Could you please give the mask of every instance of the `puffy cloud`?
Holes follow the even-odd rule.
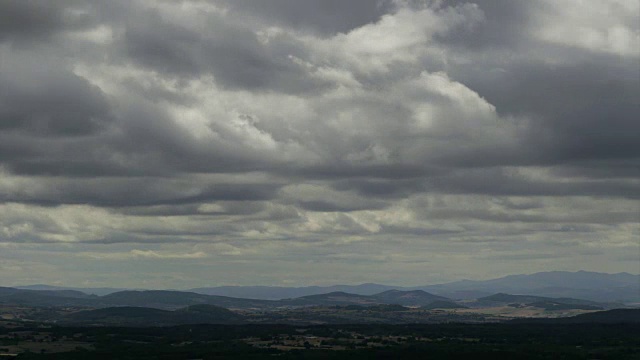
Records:
[[[432,280],[548,269],[551,253],[570,268],[580,269],[582,256],[593,258],[591,270],[634,271],[624,254],[636,248],[638,180],[638,103],[635,95],[639,92],[637,3],[632,1],[584,2],[578,7],[567,1],[329,1],[71,1],[7,1],[0,8],[0,68],[0,245],[9,250],[0,255],[0,266],[16,270],[10,256],[72,273],[66,262],[87,266],[88,258],[119,262],[141,272],[139,278],[124,278],[116,270],[102,275],[94,266],[87,272],[106,284],[143,280],[143,275],[165,270],[177,284],[188,270],[197,286],[208,276],[205,269],[218,261],[238,272],[236,278],[219,277],[217,281],[246,283],[311,280],[314,271],[336,277],[336,271],[350,269],[342,281],[382,281],[423,282],[411,274],[442,269]],[[12,270],[11,279],[29,279]],[[75,273],[68,278],[82,283],[81,274]],[[274,260],[286,265],[276,270]]]

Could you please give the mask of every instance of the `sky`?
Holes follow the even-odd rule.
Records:
[[[468,1],[372,0],[5,0],[0,2],[0,286],[47,283],[52,285],[169,288],[226,285],[318,285],[372,282],[399,285],[423,285],[462,279],[486,279],[512,274],[554,270],[640,273],[640,4],[637,0],[486,0]]]

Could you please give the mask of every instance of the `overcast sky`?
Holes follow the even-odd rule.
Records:
[[[465,278],[478,279],[551,270],[640,273],[640,12],[638,0],[452,0],[211,0],[0,0],[0,285],[43,283],[64,285],[175,288],[216,285],[300,285],[373,282],[402,285],[422,285]]]

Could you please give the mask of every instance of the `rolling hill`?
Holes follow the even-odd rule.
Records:
[[[596,306],[601,305],[600,303],[588,300],[569,298],[554,298],[538,296],[524,295],[516,295],[501,293],[476,299],[481,302],[490,302],[502,304],[514,303],[527,304],[525,303],[543,302],[547,301],[561,303],[571,305],[591,305]]]
[[[420,307],[425,310],[444,309],[465,309],[469,307],[462,305],[461,305],[451,301],[447,301],[439,300],[431,303],[427,305]]]
[[[0,287],[0,304],[17,304],[31,306],[80,306],[98,308],[119,306],[150,307],[167,310],[173,310],[193,305],[205,304],[229,308],[248,309],[252,308],[269,309],[280,307],[337,305],[354,305],[397,304],[405,306],[425,306],[435,301],[464,298],[477,300],[465,303],[472,307],[506,305],[511,303],[526,304],[535,303],[543,308],[560,309],[570,305],[574,306],[610,308],[623,307],[623,303],[640,303],[640,276],[625,273],[609,274],[580,271],[576,272],[549,272],[526,275],[513,275],[486,281],[474,281],[466,280],[444,284],[411,288],[393,287],[375,284],[364,284],[355,286],[341,285],[330,287],[279,288],[261,287],[231,287],[209,288],[199,291],[244,293],[277,298],[284,294],[296,294],[323,291],[329,289],[350,289],[354,291],[332,291],[285,298],[281,300],[271,300],[202,294],[198,292],[165,290],[128,290],[113,292],[99,296],[72,289],[36,285],[29,289]]]
[[[262,300],[235,298],[220,296],[205,295],[189,292],[158,290],[147,290],[143,291],[123,291],[110,294],[99,298],[99,302],[114,306],[133,306],[150,307],[171,310],[188,306],[205,304],[218,306],[228,308],[256,308],[273,307],[279,305],[275,302],[266,300]]]
[[[40,291],[36,290],[26,290],[4,287],[0,287],[0,304],[12,304],[32,306],[89,306],[95,302],[98,298],[97,296],[89,295],[77,291],[65,290],[44,290]]]
[[[341,292],[335,292],[324,294],[306,296],[294,299],[289,299],[278,301],[284,305],[295,306],[330,306],[353,305],[370,306],[380,304],[389,304],[407,306],[423,306],[431,303],[435,301],[448,301],[449,299],[418,290],[410,291],[389,290],[376,294],[367,296]]]
[[[280,307],[357,305],[369,306],[380,304],[395,304],[409,306],[423,306],[435,301],[448,299],[421,291],[405,291],[391,290],[369,296],[340,292],[305,296],[296,298],[280,300],[266,300],[235,298],[222,296],[206,295],[190,292],[159,290],[147,290],[141,291],[129,290],[112,293],[104,296],[89,295],[75,291],[67,290],[56,291],[48,290],[25,290],[10,288],[0,288],[0,303],[9,304],[37,306],[78,306],[99,308],[118,307],[140,307],[173,310],[195,305],[212,305],[226,308],[249,309],[253,308],[262,309],[270,309]]]
[[[114,307],[76,312],[68,315],[58,321],[60,324],[114,326],[168,326],[194,324],[237,324],[243,322],[243,317],[227,309],[210,305],[196,305],[173,311],[141,307]]]
[[[526,295],[515,295],[502,293],[498,293],[490,296],[479,298],[472,302],[464,303],[469,306],[478,308],[485,307],[507,306],[516,307],[532,307],[541,308],[547,310],[568,310],[572,309],[579,310],[603,310],[610,307],[611,304],[600,303],[588,300],[569,298],[555,298]]]
[[[235,297],[255,299],[276,300],[287,299],[338,292],[342,292],[359,295],[373,295],[385,291],[393,289],[399,289],[399,287],[370,283],[355,285],[312,286],[302,287],[282,287],[260,286],[234,286],[204,287],[191,289],[187,291],[203,294]]]
[[[450,301],[450,299],[432,294],[421,290],[404,291],[396,290],[390,290],[373,295],[371,297],[382,303],[393,304],[397,304],[405,306],[424,306],[432,303],[436,301]]]
[[[590,323],[605,324],[640,324],[640,309],[611,309],[613,310],[600,311],[582,314],[570,317],[560,318],[536,318],[511,320],[512,322],[523,323],[538,323],[569,324],[586,324]]]
[[[484,281],[464,280],[432,285],[427,285],[411,287],[393,286],[370,283],[355,285],[313,286],[300,287],[238,286],[202,287],[184,291],[199,294],[261,300],[272,300],[289,299],[335,292],[341,292],[369,296],[390,290],[400,290],[405,291],[420,290],[451,299],[474,299],[498,293],[506,293],[558,298],[575,298],[603,302],[640,303],[640,276],[626,273],[611,274],[585,271],[572,272],[562,271],[552,271],[530,274],[518,274]],[[122,289],[106,288],[88,288],[58,287],[46,285],[31,285],[18,288],[29,290],[74,290],[101,296],[123,291]]]
[[[371,305],[380,304],[380,302],[376,301],[373,297],[342,292],[330,292],[332,293],[313,295],[305,296],[293,299],[287,299],[279,301],[282,305],[291,306],[329,306],[352,305]]]

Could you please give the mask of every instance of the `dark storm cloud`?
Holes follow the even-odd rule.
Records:
[[[622,197],[635,199],[640,198],[640,184],[626,179],[615,179],[599,181],[595,181],[578,177],[574,179],[558,178],[537,179],[525,173],[520,173],[512,169],[490,168],[488,169],[461,170],[451,175],[427,180],[427,188],[437,192],[464,194],[483,194],[500,196],[504,195],[517,196],[583,196]]]
[[[339,180],[331,184],[333,188],[340,191],[355,191],[360,195],[364,197],[370,197],[388,199],[393,199],[404,198],[414,193],[423,192],[427,190],[427,185],[422,178],[396,179],[349,179]]]
[[[318,166],[310,166],[300,169],[292,170],[293,175],[299,174],[304,177],[310,177],[322,179],[349,178],[359,179],[366,178],[396,180],[422,178],[426,176],[440,174],[448,170],[436,167],[428,167],[409,164],[400,164],[366,165],[343,163],[336,162],[335,163]]]
[[[247,0],[222,0],[219,2],[230,8],[232,13],[236,12],[241,15],[248,14],[261,21],[277,24],[281,26],[316,32],[325,35],[331,35],[340,32],[344,33],[372,22],[376,22],[383,15],[393,10],[395,6],[391,0],[353,0],[349,1],[333,0],[308,0],[304,1],[290,0],[257,1]]]
[[[286,259],[286,273],[298,273],[294,267],[321,271],[327,254],[336,259],[327,273],[355,274],[344,259],[355,259],[365,274],[380,274],[380,264],[392,264],[408,274],[422,273],[405,264],[418,264],[428,271],[484,272],[482,259],[502,259],[513,272],[523,261],[554,253],[554,246],[564,246],[566,263],[581,264],[580,251],[602,249],[604,268],[629,269],[613,261],[635,246],[640,149],[637,139],[640,127],[637,25],[624,9],[637,9],[632,1],[612,0],[612,4],[586,0],[579,8],[567,1],[535,0],[494,1],[364,0],[74,1],[0,1],[0,246],[48,264],[29,244],[65,243],[65,252],[110,261],[130,261],[137,258],[172,259],[182,267],[184,261],[234,255],[242,265],[224,273],[246,273],[249,282],[265,269],[273,270],[273,259]],[[102,258],[95,248],[113,251]],[[69,261],[79,269],[88,263]]]
[[[177,237],[169,235],[165,236],[153,235],[146,236],[143,234],[139,234],[128,232],[126,233],[114,233],[107,237],[99,238],[98,239],[84,240],[78,242],[82,244],[105,245],[130,244],[163,244],[174,243]]]
[[[463,231],[459,231],[446,229],[431,228],[411,227],[387,225],[383,227],[381,231],[385,234],[392,235],[407,235],[423,237],[427,237],[442,236],[458,234],[463,233]]]
[[[0,48],[0,133],[0,159],[4,165],[14,172],[22,174],[42,174],[99,176],[116,170],[109,170],[92,156],[101,150],[104,140],[113,129],[115,122],[111,106],[105,94],[101,90],[75,74],[56,57],[52,56],[48,61],[43,61],[39,52],[31,50],[10,50],[6,48]]]
[[[143,65],[166,74],[172,74],[177,77],[199,77],[212,74],[219,84],[231,89],[242,89],[266,91],[279,91],[287,93],[315,92],[329,85],[306,78],[303,69],[291,61],[289,56],[300,50],[295,48],[295,44],[289,44],[284,48],[279,48],[278,43],[266,45],[259,42],[255,33],[250,29],[236,24],[221,16],[211,16],[207,21],[207,32],[201,32],[171,23],[161,18],[159,14],[150,12],[129,20],[124,35],[124,50],[128,56]]]
[[[213,209],[203,208],[203,204],[199,203],[193,204],[171,205],[139,206],[129,207],[120,211],[124,214],[135,216],[179,216],[196,215],[217,216],[240,215],[253,215],[265,210],[266,206],[263,202],[246,200],[234,201],[216,201],[217,208]]]
[[[244,201],[267,200],[272,198],[280,186],[276,184],[239,184],[227,183],[209,184],[205,181],[189,179],[120,178],[77,179],[73,180],[50,178],[37,179],[14,192],[0,194],[0,202],[19,202],[47,206],[55,206],[59,204],[88,204],[104,207],[117,207],[167,205],[177,205],[197,203],[219,200],[228,201]]]
[[[547,224],[553,223],[572,224],[576,223],[589,224],[612,224],[632,222],[637,219],[637,214],[630,212],[611,212],[604,217],[600,212],[594,212],[587,214],[568,214],[560,215],[556,214],[552,215],[538,214],[529,215],[516,212],[493,212],[479,209],[475,211],[471,210],[445,210],[429,211],[429,219],[449,219],[453,218],[460,219],[472,219],[485,221],[493,223],[514,223],[512,222]],[[541,229],[534,229],[533,234]],[[560,231],[570,231],[565,229]]]
[[[609,160],[627,158],[625,164],[635,164],[640,151],[633,135],[637,129],[638,102],[633,95],[640,91],[634,59],[619,59],[612,55],[594,55],[556,47],[551,50],[580,56],[578,62],[550,66],[536,60],[504,63],[492,58],[468,65],[449,65],[450,76],[478,92],[504,116],[528,117],[518,147],[495,145],[467,151],[465,137],[449,138],[422,160],[405,163],[365,164],[338,159],[352,149],[370,147],[377,139],[364,136],[343,138],[320,122],[308,123],[314,134],[313,144],[328,155],[324,161],[312,164],[280,163],[234,142],[232,137],[214,143],[194,142],[193,136],[157,106],[159,100],[190,107],[199,105],[191,96],[179,92],[189,80],[211,73],[222,88],[312,95],[327,84],[309,77],[303,68],[289,60],[289,54],[307,58],[310,50],[291,37],[277,38],[269,43],[260,43],[254,29],[232,19],[250,14],[264,22],[321,32],[325,37],[375,22],[398,6],[388,2],[283,2],[222,2],[230,11],[227,15],[213,14],[206,19],[206,31],[199,31],[138,3],[119,3],[82,8],[88,13],[115,28],[116,63],[131,60],[144,68],[157,70],[159,77],[177,80],[177,91],[124,80],[134,96],[110,105],[102,91],[60,64],[21,63],[19,55],[11,55],[10,71],[0,73],[4,89],[0,97],[0,116],[3,141],[0,152],[8,169],[18,174],[84,177],[157,175],[166,176],[176,173],[221,173],[267,171],[300,179],[320,179],[332,182],[335,189],[375,198],[402,198],[426,191],[491,194],[534,195],[552,194],[614,196],[628,196],[638,189],[625,182],[536,183],[490,171],[463,172],[462,176],[449,176],[450,167],[467,168],[531,165],[560,167],[554,173],[568,172],[560,164],[573,163],[571,173],[584,174],[607,171]],[[461,54],[481,52],[491,48],[531,44],[540,46],[527,32],[537,5],[520,1],[502,5],[492,0],[478,3],[485,17],[475,30],[462,29],[437,36],[437,42],[456,46]],[[393,101],[385,104],[378,100],[348,99],[334,102],[326,115],[332,117],[360,102],[362,114],[371,117],[371,124],[377,127],[375,116],[400,119],[386,142],[402,141],[410,109]],[[31,2],[4,4],[18,14],[33,6],[54,20],[43,20],[42,26],[71,30],[77,26],[60,20],[77,2],[63,2],[55,6]],[[127,196],[117,196],[118,191],[109,189],[109,201],[97,195],[71,195],[66,199],[45,196],[41,201],[125,205]],[[299,203],[306,210],[323,211],[360,210],[365,205],[346,206],[317,200]],[[364,82],[366,88],[385,90],[389,78],[373,77]],[[435,94],[428,101],[439,106],[449,106],[449,97]],[[289,141],[278,128],[266,123],[273,137]],[[443,141],[438,136],[405,140],[430,143]],[[87,139],[55,141],[56,136],[93,136]],[[133,198],[132,203],[154,203],[143,196]],[[492,67],[502,65],[498,73],[477,70]],[[180,201],[159,195],[157,203]],[[138,187],[135,178],[130,185],[118,180],[118,186]],[[627,165],[610,170],[629,173]],[[183,201],[201,201],[198,196]],[[400,74],[407,70],[392,68]],[[373,210],[384,207],[371,204]],[[344,14],[343,18],[328,15]]]
[[[0,3],[0,41],[6,40],[15,41],[15,45],[20,45],[21,41],[44,40],[60,31],[85,28],[93,22],[91,14],[86,12],[73,12],[72,9],[86,10],[87,6],[82,1],[72,0],[49,1],[45,0],[5,0]]]
[[[125,158],[133,175],[140,173],[152,175],[167,176],[177,173],[237,173],[267,170],[275,161],[266,154],[259,154],[240,143],[238,138],[224,129],[216,129],[221,138],[216,141],[198,141],[189,130],[179,124],[172,118],[154,106],[154,102],[145,102],[134,96],[131,100],[123,102],[119,122],[120,134],[112,139],[107,145],[116,153]]]
[[[553,6],[547,3],[530,1],[511,1],[507,3],[490,0],[478,1],[486,19],[469,32],[453,32],[437,38],[461,56],[473,58],[474,62],[454,64],[448,68],[449,75],[477,92],[491,103],[502,116],[528,117],[519,149],[508,154],[491,154],[485,157],[499,162],[493,164],[556,166],[554,173],[596,178],[613,177],[633,177],[633,169],[639,166],[640,148],[634,136],[640,130],[637,118],[640,113],[640,103],[635,94],[640,93],[640,70],[635,56],[628,57],[587,48],[546,43],[533,35],[540,27],[540,15],[553,12]],[[627,26],[637,34],[638,25],[622,12],[618,26]],[[482,163],[479,154],[465,159],[448,159],[466,166]],[[619,11],[623,2],[607,5],[610,12]]]
[[[579,162],[572,166],[570,165],[554,168],[553,173],[559,176],[566,177],[585,177],[593,179],[606,179],[625,178],[629,179],[640,178],[640,166],[637,159],[605,159],[601,160],[588,161],[581,163]]]
[[[302,209],[311,211],[324,212],[348,212],[362,210],[369,210],[382,209],[388,207],[388,204],[381,202],[363,202],[359,204],[337,204],[327,201],[316,200],[314,201],[299,201],[298,204]]]
[[[77,76],[62,66],[32,59],[23,59],[13,54],[4,54],[3,62],[0,66],[0,130],[4,133],[11,132],[26,133],[38,136],[63,136],[86,135],[98,131],[111,121],[109,105],[100,89],[90,84],[84,79]],[[28,52],[20,54],[29,55],[36,55]]]
[[[142,14],[136,18],[132,18],[126,27],[124,37],[125,49],[129,56],[145,65],[163,72],[192,75],[196,75],[201,72],[198,53],[192,53],[199,50],[202,40],[200,35],[185,28],[165,21],[155,11],[148,14]]]
[[[481,24],[477,24],[465,31],[455,32],[436,36],[436,41],[440,41],[449,45],[466,49],[518,48],[526,44],[529,39],[529,26],[536,26],[532,16],[532,11],[536,11],[540,5],[533,1],[521,0],[504,1],[498,0],[481,0],[473,2],[479,6],[483,13],[485,19]],[[448,0],[445,5],[459,6],[469,2],[461,0]]]
[[[638,131],[637,115],[640,111],[640,103],[636,95],[640,92],[640,71],[637,66],[637,59],[621,59],[614,55],[589,56],[583,52],[568,51],[578,59],[569,64],[555,65],[528,63],[508,65],[491,80],[478,78],[478,73],[458,74],[458,78],[485,97],[504,114],[532,116],[529,130],[529,146],[537,148],[545,163],[622,158],[636,158],[640,156],[640,146],[633,135]]]

